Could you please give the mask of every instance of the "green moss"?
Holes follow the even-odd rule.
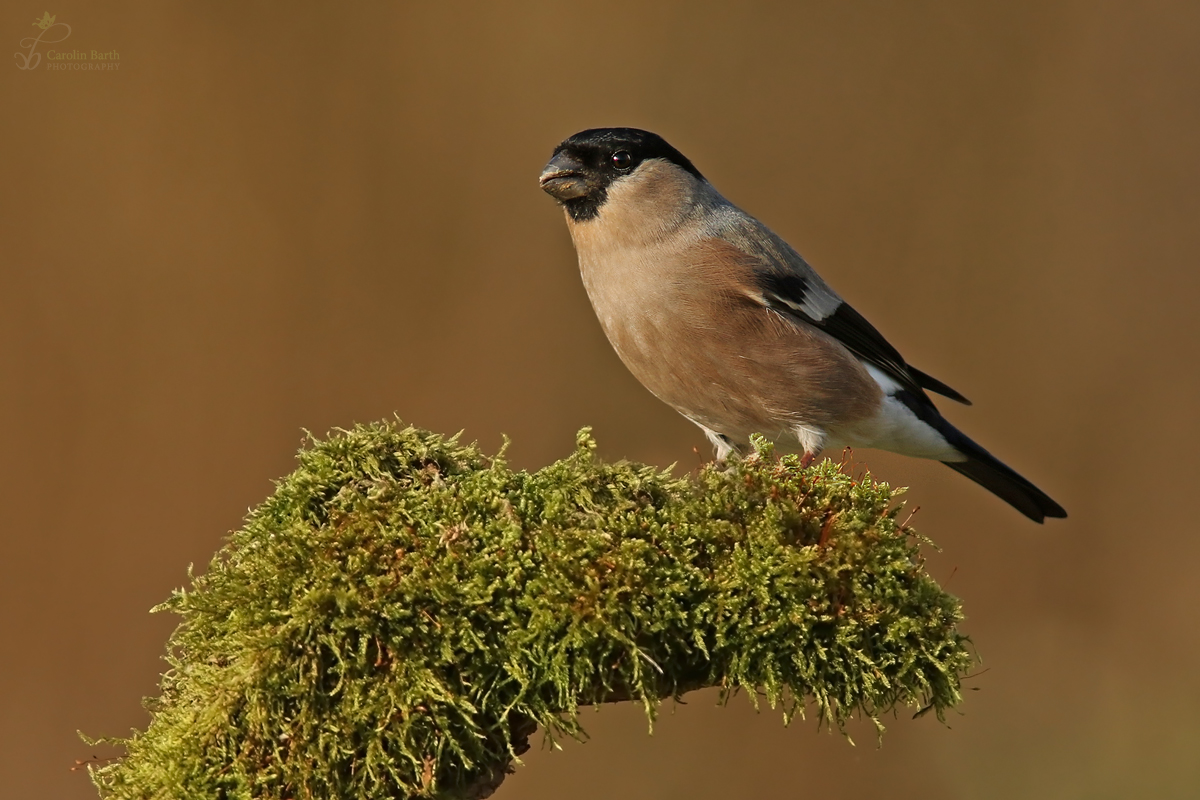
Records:
[[[901,705],[940,712],[960,701],[959,678],[973,660],[956,628],[961,607],[924,573],[915,538],[897,523],[896,491],[868,477],[853,479],[830,462],[802,471],[792,457],[776,461],[765,444],[751,458],[680,479],[637,463],[602,464],[586,430],[572,456],[532,474],[510,471],[502,458],[419,429],[380,422],[339,433],[300,452],[298,467],[219,552],[207,571],[161,606],[183,617],[169,644],[169,663],[148,729],[121,741],[127,756],[92,774],[106,798],[317,798],[484,797],[496,787],[538,726],[554,736],[580,736],[579,705],[629,698],[643,705],[652,720],[660,699],[710,685],[763,697],[789,719],[807,705],[835,727],[857,713],[875,718]]]

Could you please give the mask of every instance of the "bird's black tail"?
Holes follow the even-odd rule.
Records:
[[[967,461],[943,463],[979,484],[1036,522],[1042,523],[1046,517],[1063,518],[1067,516],[1066,511],[1056,502],[1026,479],[968,439],[974,447],[974,452],[967,452]],[[963,447],[955,442],[956,448],[963,452]]]
[[[993,456],[946,420],[928,400],[923,400],[903,391],[895,395],[921,419],[940,433],[952,446],[966,457],[965,461],[946,461],[942,463],[964,475],[1000,498],[1034,521],[1042,523],[1046,517],[1065,518],[1068,514],[1060,505],[1029,481]]]

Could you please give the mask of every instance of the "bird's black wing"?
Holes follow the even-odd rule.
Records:
[[[818,328],[837,340],[858,357],[881,370],[914,396],[932,404],[925,392],[930,391],[968,405],[970,401],[954,389],[907,364],[899,352],[860,314],[840,298],[821,278],[802,256],[760,222],[732,206],[727,206],[715,225],[721,238],[746,254],[753,265],[753,296],[768,308]]]
[[[793,271],[761,273],[757,275],[764,300],[769,307],[781,313],[795,317],[823,331],[839,341],[858,357],[877,367],[903,387],[917,396],[923,396],[926,389],[965,404],[971,404],[964,396],[943,383],[908,365],[898,351],[864,317],[822,285]]]
[[[948,385],[909,365],[908,369],[916,381],[922,388],[966,405],[972,405],[971,401]]]

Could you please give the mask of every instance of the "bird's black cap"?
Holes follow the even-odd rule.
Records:
[[[566,150],[575,155],[593,154],[603,159],[621,151],[629,152],[634,160],[634,165],[648,159],[660,158],[676,165],[700,179],[705,179],[688,158],[657,134],[637,128],[618,127],[588,129],[575,134],[563,141],[554,151],[554,156]]]
[[[706,179],[686,157],[657,134],[636,128],[595,128],[576,133],[559,144],[541,176],[542,188],[561,202],[573,219],[578,222],[596,217],[607,198],[608,188],[614,181],[636,170],[642,162],[653,159],[662,159],[675,165],[701,180]]]

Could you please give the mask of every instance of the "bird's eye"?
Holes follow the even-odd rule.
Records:
[[[633,162],[633,156],[627,151],[622,150],[612,154],[611,161],[614,167],[619,170],[624,170],[629,169]]]

